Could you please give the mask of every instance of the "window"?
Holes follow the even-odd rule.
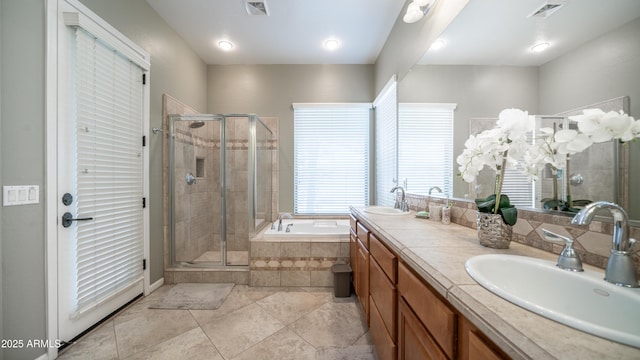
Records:
[[[453,170],[453,124],[455,104],[404,103],[400,103],[398,111],[398,177],[408,192],[420,194],[428,194],[430,188],[436,186],[440,188],[446,196],[452,196]]]
[[[378,205],[392,206],[395,201],[396,194],[389,193],[391,189],[398,184],[397,177],[397,139],[398,134],[397,129],[398,125],[397,118],[397,89],[395,77],[392,77],[382,90],[374,101],[375,117],[375,141],[376,169],[375,173],[376,185],[376,192],[375,203]]]
[[[347,214],[350,206],[363,206],[369,204],[369,144],[370,104],[294,104],[294,214]]]

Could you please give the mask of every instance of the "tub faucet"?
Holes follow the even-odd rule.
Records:
[[[408,204],[406,200],[405,199],[405,191],[403,187],[401,186],[394,186],[389,192],[393,193],[397,190],[401,190],[401,196],[399,199],[396,193],[396,200],[394,206],[395,209],[399,209],[404,212],[408,212],[409,210]]]
[[[435,190],[439,192],[439,193],[443,193],[443,192],[440,187],[436,186],[433,186],[429,189],[428,194],[430,197],[431,195],[433,190]]]
[[[278,226],[277,231],[282,231],[282,219],[285,218],[291,219],[292,217],[293,216],[289,213],[281,213],[278,220]]]
[[[571,222],[572,224],[583,225],[589,224],[599,209],[605,209],[609,210],[613,217],[613,231],[612,246],[605,272],[605,280],[620,286],[627,287],[639,287],[636,268],[631,257],[632,248],[637,240],[629,238],[628,216],[625,210],[620,206],[614,203],[603,201],[599,201],[588,204],[579,213],[575,215]]]

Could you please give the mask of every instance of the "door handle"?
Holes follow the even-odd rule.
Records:
[[[73,221],[84,221],[93,220],[93,217],[79,218],[73,218],[73,215],[69,212],[67,212],[63,214],[62,219],[62,226],[66,228],[71,226]]]

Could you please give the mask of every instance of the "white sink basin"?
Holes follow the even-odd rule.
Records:
[[[378,206],[369,206],[364,209],[364,211],[370,213],[374,214],[387,215],[405,215],[410,213],[411,212],[406,212],[399,210],[401,209],[396,209],[392,207]]]
[[[579,273],[559,269],[553,262],[521,256],[498,254],[476,256],[466,261],[465,268],[469,275],[481,285],[497,295],[517,305],[551,319],[583,331],[614,341],[640,348],[640,289],[625,288],[603,281],[604,274],[589,270]]]

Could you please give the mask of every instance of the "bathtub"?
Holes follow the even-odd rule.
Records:
[[[294,286],[331,287],[333,283],[332,265],[339,263],[347,263],[349,259],[350,224],[348,219],[282,219],[282,231],[277,231],[278,225],[277,220],[272,230],[269,225],[250,241],[250,286]],[[291,231],[286,232],[287,225]]]
[[[349,220],[343,219],[282,219],[282,230],[278,232],[278,221],[274,222],[271,227],[267,228],[263,235],[265,237],[278,237],[282,236],[289,237],[295,237],[302,235],[322,236],[327,235],[348,235],[350,225]]]

